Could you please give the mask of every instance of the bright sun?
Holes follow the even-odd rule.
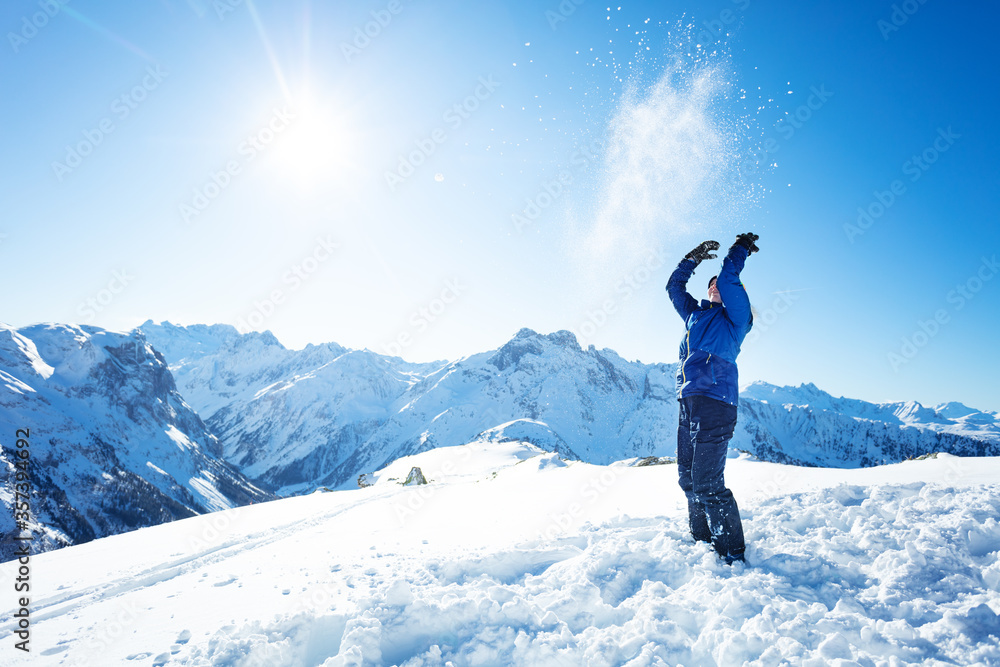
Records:
[[[343,178],[350,174],[355,147],[354,133],[343,112],[334,105],[310,95],[304,95],[288,106],[293,115],[287,129],[276,140],[272,157],[274,167],[292,183],[305,188],[310,188]]]

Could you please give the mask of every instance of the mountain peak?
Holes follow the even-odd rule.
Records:
[[[265,331],[260,333],[260,339],[263,344],[270,346],[275,346],[284,347],[276,337],[269,329]]]
[[[513,338],[500,348],[487,361],[502,371],[511,366],[518,364],[525,355],[531,354],[540,356],[553,346],[578,352],[582,350],[574,334],[570,331],[562,330],[546,335],[540,334],[529,328],[521,328]]]
[[[954,419],[965,417],[971,415],[980,413],[980,411],[967,406],[960,402],[955,401],[951,401],[936,406],[932,409],[937,413],[947,418]]]
[[[227,324],[212,324],[177,325],[165,320],[158,324],[149,319],[134,330],[141,332],[145,338],[156,350],[164,355],[171,367],[183,361],[190,361],[216,352],[224,345],[236,339],[240,336],[236,328]]]
[[[778,404],[788,404],[802,406],[808,405],[815,409],[825,410],[836,409],[836,405],[843,399],[837,399],[811,382],[803,383],[796,387],[788,386],[778,386],[762,381],[755,381],[741,388],[740,394],[741,398],[755,399],[760,401]]]
[[[580,346],[575,334],[567,330],[559,330],[548,335],[546,338],[556,344],[562,347],[579,351],[582,349]]]
[[[560,330],[547,334],[541,334],[530,328],[525,327],[520,329],[510,341],[536,339],[540,341],[547,341],[559,346],[579,351],[582,349],[574,333],[567,330]]]
[[[228,339],[223,346],[223,348],[244,350],[250,348],[276,348],[282,350],[286,349],[274,335],[268,330],[262,332],[252,331],[241,334],[234,338]]]

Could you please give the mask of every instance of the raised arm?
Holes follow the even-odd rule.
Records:
[[[671,275],[666,286],[669,297],[676,310],[683,320],[687,320],[693,310],[697,308],[698,301],[687,292],[686,285],[696,267],[703,259],[713,259],[717,256],[709,253],[720,248],[717,241],[705,241],[686,255]]]
[[[743,269],[747,257],[758,250],[754,242],[760,237],[754,234],[741,234],[729,251],[723,262],[723,266],[716,283],[722,301],[730,318],[735,324],[744,326],[748,331],[752,321],[752,315],[750,301],[745,289],[740,280],[740,274]]]
[[[675,309],[685,322],[698,303],[687,291],[686,284],[698,263],[693,260],[685,258],[679,264],[670,277],[666,286],[669,297]]]

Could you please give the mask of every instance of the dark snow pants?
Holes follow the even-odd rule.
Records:
[[[717,552],[729,563],[742,559],[745,548],[744,537],[738,507],[732,492],[725,486],[724,473],[728,444],[734,432],[737,416],[737,407],[705,396],[693,396],[680,399],[680,413],[677,448],[679,483],[687,498],[691,533],[696,540],[710,542]]]

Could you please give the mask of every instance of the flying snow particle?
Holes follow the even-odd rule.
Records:
[[[605,285],[614,283],[621,271],[643,264],[652,249],[705,225],[714,225],[737,216],[752,200],[751,183],[742,182],[739,166],[743,138],[735,131],[735,119],[722,113],[732,82],[725,69],[725,61],[693,64],[679,57],[664,69],[656,82],[647,86],[627,84],[609,122],[599,186],[599,205],[582,233],[576,236],[575,253],[589,280]]]

